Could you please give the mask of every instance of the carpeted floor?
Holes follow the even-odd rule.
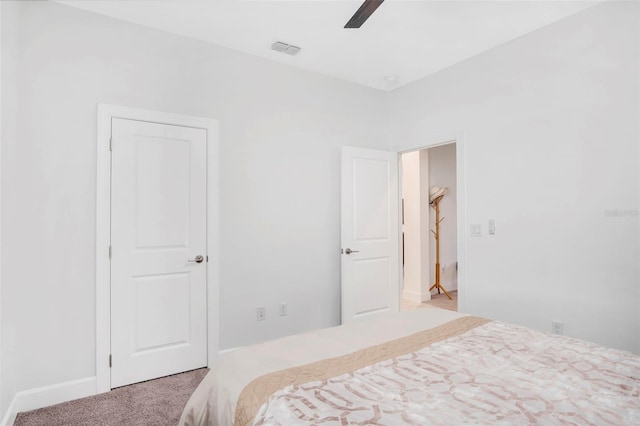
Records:
[[[457,291],[453,291],[449,292],[452,298],[450,301],[444,293],[438,294],[432,294],[430,301],[420,304],[408,301],[403,301],[402,306],[403,311],[411,310],[421,308],[426,308],[435,307],[450,310],[457,311]]]
[[[205,368],[114,389],[110,392],[18,414],[13,426],[92,426],[96,425],[103,426],[162,426],[177,425],[183,409],[192,393],[209,370]],[[451,293],[453,300],[449,300],[444,294],[434,294],[429,302],[419,304],[403,301],[403,310],[436,307],[457,311],[457,290]]]
[[[52,406],[18,414],[13,426],[53,426],[57,425],[74,426],[90,426],[94,425],[107,426],[115,425],[146,426],[152,426],[177,425],[183,409],[192,393],[209,370],[204,368],[196,370],[115,389],[109,392]]]

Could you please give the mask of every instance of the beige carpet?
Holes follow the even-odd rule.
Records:
[[[433,307],[455,311],[458,311],[457,304],[457,291],[453,291],[449,292],[452,298],[450,301],[444,293],[432,295],[430,301],[420,304],[404,300],[402,304],[402,310],[404,311],[422,308],[429,308]]]
[[[91,425],[110,426],[114,425],[149,426],[177,425],[183,409],[192,393],[209,370],[205,368],[136,384],[115,389],[109,392],[52,406],[18,414],[14,426],[45,426],[63,425],[67,426]]]

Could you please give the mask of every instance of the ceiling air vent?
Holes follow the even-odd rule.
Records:
[[[285,53],[292,56],[298,54],[301,49],[300,47],[288,44],[283,42],[277,41],[271,45],[271,49],[280,52]]]

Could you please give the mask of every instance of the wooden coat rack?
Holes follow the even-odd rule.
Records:
[[[440,222],[445,219],[440,217],[440,213],[439,204],[444,195],[444,194],[437,196],[430,204],[432,208],[434,208],[436,214],[435,223],[435,231],[431,230],[434,236],[435,240],[436,253],[435,262],[435,282],[429,289],[431,292],[435,287],[440,295],[440,290],[442,290],[447,297],[452,300],[451,296],[448,293],[440,283],[440,268],[439,257],[440,251],[439,232],[439,228]]]

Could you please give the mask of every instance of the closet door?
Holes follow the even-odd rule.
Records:
[[[341,234],[342,246],[342,323],[348,323],[399,309],[400,291],[399,260],[400,245],[399,230],[398,153],[351,147],[344,147],[342,154]]]
[[[111,351],[112,357],[111,388],[207,366],[206,245],[206,130],[125,119],[112,119],[111,306]]]

